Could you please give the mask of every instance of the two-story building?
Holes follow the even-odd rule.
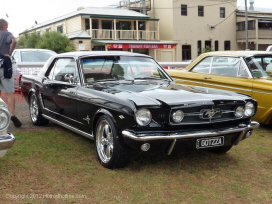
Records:
[[[222,50],[235,50],[237,47],[235,30],[236,26],[236,15],[235,15],[237,4],[236,0],[195,0],[191,1],[187,0],[170,0],[164,1],[152,0],[152,8],[149,14],[152,18],[159,19],[159,35],[161,40],[168,40],[170,39],[177,43],[177,57],[178,61],[193,59],[197,57],[202,52],[203,48],[208,47],[215,51]]]
[[[159,32],[159,19],[152,18],[145,14],[131,10],[118,8],[97,8],[90,7],[86,8],[79,8],[74,12],[68,14],[36,25],[26,32],[35,32],[42,35],[44,32],[57,31],[67,35],[71,42],[72,46],[75,51],[84,50],[120,50],[141,53],[147,54],[153,57],[159,61],[163,60],[166,61],[176,61],[176,42],[170,41],[160,41]],[[161,59],[166,55],[162,55],[163,52],[171,53],[170,57],[166,59]],[[146,10],[150,10],[150,4],[146,4],[144,5],[139,5]],[[22,36],[24,33],[20,33]]]
[[[237,41],[237,45],[238,49],[242,50],[246,48],[246,40],[248,44],[247,46],[249,50],[266,50],[266,48],[270,45],[272,45],[272,11],[271,9],[263,8],[256,8],[252,5],[251,4],[247,10],[247,30],[246,27],[246,14],[245,9],[243,6],[242,8],[237,10],[237,25],[236,29]]]

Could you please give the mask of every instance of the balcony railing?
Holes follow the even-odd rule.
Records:
[[[92,39],[109,40],[158,40],[158,33],[157,31],[133,30],[117,30],[99,29],[92,29],[92,31],[88,30],[87,31],[92,38]]]
[[[272,30],[268,29],[259,29],[258,32],[258,39],[272,39]],[[246,38],[245,35],[246,35],[245,31],[237,31],[236,34],[236,39],[238,40],[242,40]],[[257,37],[257,35],[256,30],[248,30],[248,38],[251,39],[256,39]]]

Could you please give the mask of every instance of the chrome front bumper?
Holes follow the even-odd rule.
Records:
[[[246,123],[242,123],[235,127],[223,129],[223,128],[216,130],[203,130],[191,132],[184,132],[172,134],[160,134],[156,135],[152,134],[135,134],[126,130],[122,131],[122,135],[127,138],[137,141],[141,141],[162,140],[173,140],[189,138],[193,138],[206,137],[224,135],[234,133],[240,133],[239,138],[238,136],[237,141],[234,142],[237,144],[244,138],[247,132],[259,127],[261,125],[257,122],[255,121],[251,121]]]
[[[12,135],[14,134],[8,133],[5,135],[0,135],[0,152],[3,152],[3,154],[0,154],[0,157],[3,157],[6,150],[12,147],[15,141],[15,137]]]

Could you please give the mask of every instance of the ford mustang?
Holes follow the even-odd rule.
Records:
[[[75,52],[59,54],[50,58],[37,76],[33,75],[26,75],[22,77],[21,89],[22,93],[29,105],[30,117],[34,125],[45,125],[50,121],[56,123],[73,131],[94,140],[98,161],[105,167],[110,169],[123,167],[128,164],[132,150],[146,151],[161,150],[170,155],[173,150],[182,151],[210,151],[214,153],[225,153],[242,140],[251,136],[253,129],[258,127],[260,123],[250,120],[257,110],[257,102],[249,96],[233,92],[214,89],[176,84],[160,65],[150,56],[128,52],[106,51],[96,52]]]

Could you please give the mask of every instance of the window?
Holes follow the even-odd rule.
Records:
[[[203,17],[204,15],[204,6],[198,6],[198,16],[199,16]]]
[[[61,25],[62,26],[57,26],[57,31],[61,33],[63,33],[63,26]]]
[[[197,50],[199,56],[202,51],[202,45],[200,40],[198,41],[197,42]]]
[[[187,16],[187,5],[181,4],[181,15],[183,16]]]
[[[76,64],[74,59],[66,58],[62,58],[64,59],[58,59],[55,63],[54,67],[51,70],[49,74],[49,79],[59,81],[65,82],[69,82],[69,76],[67,75],[73,76],[75,79],[76,72],[76,68],[75,70]]]
[[[85,19],[85,30],[89,30],[90,28],[90,20],[89,19]]]
[[[51,30],[52,29],[48,28],[44,30],[47,32],[50,32]]]
[[[212,57],[208,57],[204,59],[193,68],[192,72],[203,73],[209,73],[210,71],[210,64],[211,66]]]
[[[215,51],[218,51],[219,49],[219,44],[217,40],[215,42]]]
[[[211,69],[211,74],[221,75],[228,76],[232,76],[237,77],[238,72],[240,64],[240,59],[238,58],[227,57],[223,57],[219,56],[220,57],[214,57]]]
[[[98,29],[98,19],[92,19],[92,29]]]
[[[231,49],[230,46],[230,41],[225,41],[224,44],[224,50],[230,50]]]
[[[225,18],[225,8],[224,7],[220,7],[220,18]]]

